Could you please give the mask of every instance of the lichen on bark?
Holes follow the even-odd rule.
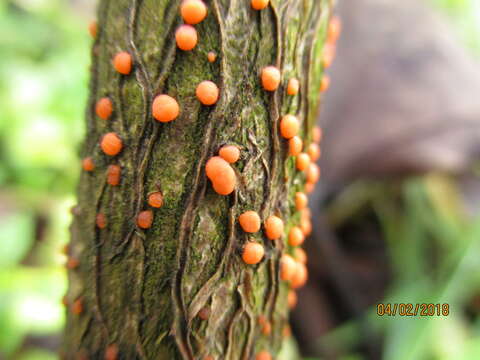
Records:
[[[278,126],[280,115],[295,113],[302,123],[300,136],[309,144],[319,101],[319,82],[322,72],[320,59],[332,3],[326,0],[273,0],[265,10],[253,11],[248,0],[207,0],[208,17],[196,26],[200,40],[194,50],[187,52],[177,49],[174,34],[181,21],[179,10],[180,0],[100,0],[98,14],[98,33],[92,49],[90,96],[87,111],[87,135],[81,155],[93,157],[96,167],[93,172],[82,172],[78,190],[78,204],[75,209],[69,253],[80,260],[80,267],[69,271],[68,305],[80,298],[84,307],[80,315],[68,314],[62,354],[68,359],[103,358],[108,345],[116,344],[121,359],[202,359],[209,354],[216,359],[249,359],[262,349],[276,355],[281,345],[283,328],[288,322],[287,296],[288,284],[279,280],[279,256],[291,250],[284,237],[276,241],[267,240],[262,231],[248,235],[238,227],[237,218],[245,210],[256,210],[263,219],[275,214],[285,221],[286,231],[300,220],[291,199],[304,185],[305,175],[295,170],[294,159],[288,156],[286,141],[280,137]],[[204,173],[205,162],[224,144],[236,144],[241,150],[241,158],[234,166],[237,177],[237,189],[227,197],[214,192]],[[171,123],[159,123],[150,115],[153,98],[162,92],[173,97],[180,103],[181,115]],[[147,208],[148,193],[162,191],[165,205],[154,210],[153,226],[145,231],[136,226],[136,215]],[[220,98],[215,106],[202,106],[195,96],[195,87],[203,80],[212,80],[220,87]],[[260,69],[268,65],[276,65],[282,71],[282,85],[273,93],[263,91],[259,79]],[[246,240],[261,242],[266,248],[266,258],[257,266],[243,264],[240,254]],[[118,156],[108,157],[98,148],[101,135],[114,131],[122,138],[124,148]],[[128,51],[135,61],[132,73],[126,76],[115,73],[110,60],[119,51]],[[95,102],[104,95],[112,99],[114,111],[109,120],[101,120],[95,114]],[[109,164],[121,165],[122,171],[120,186],[106,185],[106,171]],[[300,94],[293,97],[286,94],[286,84],[291,77],[298,77],[301,85]],[[262,314],[273,324],[270,336],[262,335],[257,319]],[[103,213],[108,221],[104,230],[95,226],[96,213]],[[216,62],[207,62],[207,55],[211,50],[218,54]],[[199,319],[198,312],[207,308],[208,319]]]

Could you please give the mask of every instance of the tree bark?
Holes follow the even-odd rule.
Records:
[[[262,349],[276,355],[282,342],[284,326],[288,323],[287,294],[290,286],[279,279],[279,256],[291,250],[284,237],[276,241],[267,240],[262,231],[249,235],[240,229],[236,218],[245,210],[256,210],[263,219],[275,214],[284,220],[286,231],[300,220],[293,203],[294,193],[303,189],[305,174],[295,170],[295,159],[288,155],[287,141],[279,136],[279,117],[285,114],[295,114],[301,122],[301,135],[308,146],[318,107],[320,79],[322,75],[321,54],[331,7],[329,0],[273,0],[265,10],[255,11],[250,6],[250,0],[207,0],[208,17],[196,27],[200,40],[193,51],[181,51],[175,45],[175,30],[182,23],[178,0],[100,0],[98,14],[98,33],[93,46],[89,103],[87,111],[87,136],[81,155],[94,158],[95,171],[82,173],[78,189],[78,205],[74,208],[69,257],[79,260],[79,265],[69,270],[69,289],[65,299],[69,309],[62,353],[68,359],[203,359],[209,355],[216,359],[250,359]],[[238,185],[232,195],[222,196],[215,192],[205,175],[205,163],[223,144],[235,144],[241,149],[241,159],[234,165]],[[180,105],[180,117],[169,123],[159,123],[150,115],[154,96],[164,93],[174,97]],[[138,212],[148,209],[147,195],[157,191],[163,192],[164,206],[154,210],[153,226],[145,231],[135,224]],[[203,80],[211,80],[220,87],[220,99],[214,106],[203,106],[195,96],[196,85]],[[276,65],[283,73],[279,90],[271,93],[263,90],[259,78],[260,70],[267,65]],[[263,243],[266,252],[264,260],[258,265],[246,265],[241,259],[241,250],[247,239]],[[120,154],[113,157],[105,155],[99,147],[99,140],[107,132],[117,132],[124,146]],[[134,57],[131,75],[121,75],[114,70],[111,60],[118,51],[127,51]],[[95,104],[102,96],[111,98],[114,111],[108,121],[95,115]],[[112,163],[121,166],[121,181],[118,187],[106,183],[107,169]],[[286,84],[291,77],[299,78],[301,86],[299,96],[286,95]],[[273,325],[270,336],[263,335],[257,320],[261,314]],[[105,215],[106,228],[96,227],[96,215]],[[219,55],[214,63],[207,62],[207,54],[210,50]],[[112,357],[113,349],[118,349],[118,357]]]

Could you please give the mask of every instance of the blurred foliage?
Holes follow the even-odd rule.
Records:
[[[87,20],[73,10],[68,0],[1,0],[0,5],[0,173],[0,358],[28,360],[55,359],[54,347],[64,323],[64,315],[61,300],[66,288],[66,278],[63,266],[65,259],[60,250],[68,240],[69,209],[74,203],[74,190],[79,168],[77,149],[84,135],[83,116],[86,103],[90,40],[85,29]],[[478,317],[471,319],[458,309],[464,309],[480,286],[480,277],[476,268],[476,254],[480,253],[480,222],[464,217],[454,181],[438,176],[408,180],[401,188],[403,208],[398,208],[390,190],[381,186],[380,196],[370,198],[383,227],[396,280],[386,301],[399,302],[450,302],[453,311],[448,318],[430,318],[418,319],[377,317],[373,308],[366,320],[354,319],[319,341],[328,346],[341,348],[344,360],[361,360],[360,356],[351,351],[361,339],[360,321],[367,321],[376,332],[385,334],[385,359],[480,359],[480,322]],[[442,7],[453,20],[466,43],[480,54],[480,3],[476,0],[428,0]],[[45,341],[45,346],[28,344],[31,337],[51,337],[53,342]],[[436,250],[434,268],[427,267],[432,247]],[[295,351],[295,344],[289,343],[285,350],[286,358]]]

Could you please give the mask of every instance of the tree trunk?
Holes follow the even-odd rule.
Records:
[[[288,142],[279,134],[279,116],[294,113],[301,122],[300,135],[308,146],[317,111],[322,68],[320,61],[331,5],[329,0],[273,0],[265,10],[257,11],[250,8],[250,0],[207,0],[208,15],[196,28],[199,40],[193,51],[182,51],[176,47],[175,30],[182,22],[178,0],[101,0],[98,12],[98,33],[93,46],[89,104],[87,111],[87,136],[81,155],[93,158],[95,170],[82,172],[78,192],[78,204],[73,210],[72,239],[68,252],[73,265],[69,271],[68,312],[63,354],[68,359],[205,359],[250,359],[263,349],[275,355],[280,348],[288,318],[287,296],[289,285],[279,279],[279,259],[281,254],[291,252],[285,236],[275,241],[268,240],[262,231],[247,235],[238,225],[238,215],[247,210],[256,210],[263,221],[272,214],[282,217],[286,231],[300,220],[292,200],[295,192],[304,190],[305,174],[295,169],[295,158],[288,156]],[[235,144],[241,151],[240,160],[233,165],[237,178],[236,190],[228,196],[218,195],[205,175],[205,163],[223,144]],[[155,121],[151,113],[152,101],[157,94],[169,94],[180,104],[180,116],[168,124]],[[204,80],[214,81],[220,89],[220,100],[213,106],[202,105],[195,96],[196,85]],[[278,66],[282,73],[282,84],[276,92],[268,92],[262,88],[259,76],[261,69],[268,65]],[[257,265],[245,265],[240,255],[247,240],[264,244],[266,257]],[[107,132],[115,132],[123,141],[123,150],[116,156],[106,156],[98,142]],[[129,75],[120,75],[112,66],[112,57],[121,50],[132,54],[133,68]],[[103,96],[111,99],[114,111],[107,121],[96,116],[95,104]],[[150,208],[155,216],[150,229],[137,227],[137,214]],[[121,183],[114,187],[106,182],[108,165],[121,166]],[[148,194],[160,191],[165,203],[157,210],[147,204]],[[286,95],[286,82],[293,77],[300,79],[300,90],[297,96]],[[262,314],[271,325],[271,333],[262,330],[257,320]],[[100,229],[96,224],[97,214],[104,214],[106,226]],[[214,63],[206,60],[210,50],[219,55]]]

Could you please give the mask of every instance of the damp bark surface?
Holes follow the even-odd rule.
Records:
[[[261,349],[277,355],[282,343],[284,326],[288,324],[287,294],[290,286],[279,279],[279,257],[292,251],[284,236],[276,241],[267,240],[262,230],[253,234],[244,233],[238,224],[238,215],[247,210],[257,211],[263,220],[274,214],[285,221],[285,233],[301,219],[293,203],[294,192],[303,191],[305,174],[295,169],[295,159],[288,155],[287,141],[279,135],[280,115],[295,114],[301,122],[300,136],[309,144],[318,108],[322,50],[331,9],[330,1],[310,0],[296,1],[274,0],[262,11],[252,10],[249,0],[207,0],[208,16],[196,28],[200,40],[193,51],[181,51],[175,44],[175,29],[183,23],[179,11],[180,0],[101,0],[98,9],[98,33],[93,43],[89,102],[86,114],[87,135],[81,156],[94,158],[95,171],[82,173],[78,189],[78,205],[74,208],[69,255],[79,260],[80,266],[69,271],[69,288],[66,298],[68,313],[62,353],[66,359],[103,359],[108,345],[117,346],[119,359],[202,359],[209,355],[216,359],[252,359]],[[237,145],[242,155],[233,166],[238,180],[232,195],[222,196],[215,192],[205,175],[205,163],[224,144]],[[157,94],[169,94],[180,104],[180,117],[169,123],[158,123],[151,115],[152,101]],[[195,96],[195,88],[203,79],[215,82],[220,90],[219,102],[212,106],[203,106]],[[259,75],[262,67],[275,65],[282,71],[282,84],[276,92],[267,92],[262,88]],[[264,244],[266,255],[259,265],[245,265],[241,258],[241,249],[248,240]],[[114,132],[123,140],[123,150],[116,156],[107,156],[100,149],[99,140],[107,132]],[[111,60],[121,50],[133,55],[132,74],[122,75],[114,70]],[[95,104],[101,97],[110,97],[114,111],[107,121],[95,115]],[[153,210],[154,218],[151,228],[144,230],[136,226],[136,215],[143,210]],[[113,187],[106,182],[108,165],[121,166],[121,184]],[[163,194],[164,204],[160,209],[149,208],[147,195],[158,190]],[[291,77],[299,78],[301,86],[298,96],[286,95],[286,84]],[[264,335],[257,321],[261,314],[272,324],[271,335]],[[105,215],[106,228],[96,227],[96,215]],[[83,306],[79,315],[72,312],[75,301]],[[211,50],[218,55],[212,64],[206,58]]]

